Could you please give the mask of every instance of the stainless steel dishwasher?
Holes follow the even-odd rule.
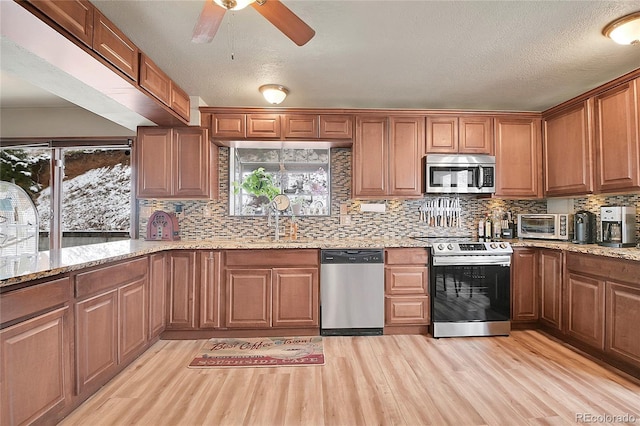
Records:
[[[383,250],[377,249],[338,249],[336,250],[321,250],[320,292],[321,298],[321,335],[382,335],[384,324],[384,265]]]

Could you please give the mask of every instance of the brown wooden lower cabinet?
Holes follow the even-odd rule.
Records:
[[[0,331],[0,381],[1,389],[0,424],[8,426],[37,423],[44,424],[55,424],[62,410],[69,405],[72,397],[71,375],[72,367],[70,329],[70,310],[67,305],[19,323]]]
[[[319,327],[319,273],[317,268],[273,268],[272,273],[272,327]]]
[[[199,329],[212,329],[219,328],[221,324],[221,301],[220,287],[222,267],[221,260],[221,251],[207,251],[199,253],[200,267],[200,300]]]
[[[430,310],[428,266],[428,252],[423,248],[387,248],[385,252],[385,325],[390,331],[393,326],[403,326],[412,325],[422,326],[430,324]]]
[[[570,272],[567,281],[566,313],[567,317],[567,327],[566,331],[568,335],[599,349],[604,349],[604,335],[605,285],[604,281]]]
[[[563,256],[562,252],[558,250],[544,249],[540,249],[538,259],[539,263],[540,295],[540,322],[548,326],[562,331],[562,310]]]
[[[610,354],[623,360],[634,364],[640,366],[640,332],[638,328],[640,324],[640,285],[633,286],[614,282],[606,282],[605,286],[606,292],[606,303],[605,318],[606,330],[605,351]]]
[[[538,260],[538,249],[514,247],[513,252],[511,271],[511,319],[513,323],[538,321],[539,317],[539,295],[538,272],[539,265]]]
[[[108,380],[117,368],[118,360],[118,293],[115,289],[77,303],[75,308],[76,326],[76,390],[78,394],[82,394],[85,388],[93,386],[97,387]]]
[[[167,320],[166,329],[196,329],[195,300],[195,291],[197,283],[196,264],[196,252],[185,250],[183,251],[173,251],[168,254],[169,268],[169,281],[167,297]]]
[[[166,319],[166,310],[167,312],[166,302],[168,271],[167,261],[165,253],[157,253],[149,256],[149,336],[151,340],[156,337],[165,329]]]
[[[269,328],[271,324],[271,269],[227,269],[226,274],[226,327],[233,328]]]
[[[91,394],[145,349],[149,341],[149,259],[143,257],[114,264],[100,268],[77,273],[74,277],[75,292],[77,299],[75,309],[76,390],[78,395]]]

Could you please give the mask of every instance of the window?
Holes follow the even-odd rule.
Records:
[[[283,193],[289,197],[291,202],[290,207],[282,214],[298,216],[321,216],[330,214],[330,149],[272,149],[230,148],[230,215],[254,216],[267,214],[269,202],[277,194]]]
[[[38,211],[40,230],[39,250],[97,243],[130,238],[131,220],[131,183],[130,150],[127,141],[111,142],[102,147],[99,142],[88,143],[80,142],[65,143],[54,141],[47,143],[48,147],[33,148],[18,146],[2,150],[2,180],[14,182],[30,195]]]

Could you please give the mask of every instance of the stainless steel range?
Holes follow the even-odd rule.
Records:
[[[457,241],[453,238],[433,241],[431,247],[430,274],[430,283],[432,330],[433,337],[483,336],[500,335],[508,335],[510,331],[510,268],[512,249],[508,242],[483,242]]]

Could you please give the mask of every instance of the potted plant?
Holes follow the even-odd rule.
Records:
[[[246,176],[240,184],[234,181],[234,191],[236,195],[242,189],[253,196],[255,200],[252,204],[258,207],[268,204],[276,195],[280,194],[280,188],[276,186],[272,175],[266,172],[264,168],[259,167]]]

